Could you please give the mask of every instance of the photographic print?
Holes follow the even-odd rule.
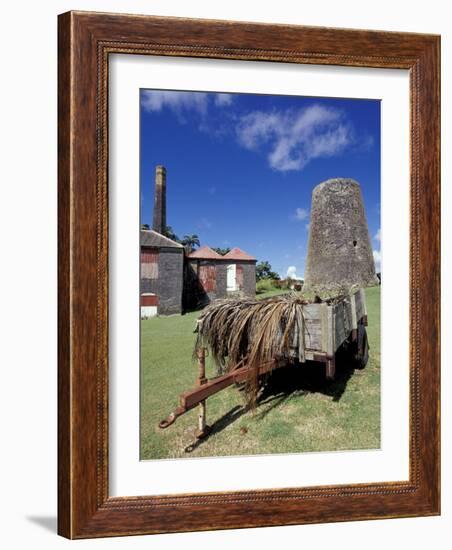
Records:
[[[140,94],[140,184],[141,188],[140,273],[141,360],[140,365],[140,456],[142,460],[376,449],[380,448],[380,293],[381,289],[380,170],[380,100],[141,89]]]

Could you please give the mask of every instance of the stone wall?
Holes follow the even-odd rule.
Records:
[[[254,297],[256,290],[256,264],[253,260],[252,262],[242,263],[237,264],[241,265],[243,269],[243,292],[246,297]]]
[[[304,290],[321,295],[341,293],[355,287],[363,287],[378,284],[362,196],[359,184],[355,180],[340,178],[326,181],[316,186],[312,194],[312,203]]]
[[[158,278],[154,279],[141,278],[141,293],[154,293],[159,297],[158,315],[167,315],[200,309],[215,300],[230,297],[254,297],[256,284],[255,261],[225,261],[186,259],[184,264],[183,249],[161,247],[159,251],[158,260]],[[241,289],[233,293],[227,293],[227,266],[234,263],[240,268],[243,274],[243,284]],[[198,272],[201,266],[212,266],[215,270],[215,284],[213,289],[205,290],[198,277]]]
[[[159,256],[159,276],[158,283],[159,309],[159,314],[165,315],[183,312],[182,311],[183,272],[183,263],[184,261],[183,250],[172,248],[161,248]]]
[[[223,262],[218,262],[216,267],[217,271],[217,287],[216,294],[214,299],[225,298],[227,297],[227,264]]]
[[[183,269],[184,265],[183,249],[171,248],[159,248],[158,271],[158,279],[141,279],[141,293],[155,293],[159,298],[159,302],[158,311],[159,315],[168,315],[182,312]]]
[[[256,284],[255,265],[255,261],[239,261],[188,259],[186,262],[184,274],[184,310],[189,311],[201,308],[207,305],[214,300],[230,297],[254,297]],[[243,270],[243,285],[242,289],[232,293],[228,293],[227,288],[227,266],[231,264],[235,264]],[[202,284],[198,276],[201,266],[215,266],[215,285],[214,289],[205,289]]]
[[[158,279],[153,279],[141,278],[141,282],[140,289],[141,294],[146,293],[153,293],[157,295],[158,295]]]
[[[203,287],[201,282],[198,277],[198,273],[200,265],[211,265],[211,262],[194,259],[186,259],[184,271],[184,282],[183,297],[184,311],[191,311],[199,309],[205,306],[211,301],[209,295],[212,293],[207,293]]]

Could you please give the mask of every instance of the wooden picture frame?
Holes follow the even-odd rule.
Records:
[[[58,531],[63,537],[78,538],[249,527],[434,515],[440,514],[440,213],[440,37],[431,35],[291,26],[82,12],[69,12],[59,16],[58,195],[59,222],[58,267],[59,314],[58,319],[58,458]],[[107,99],[109,55],[114,53],[230,59],[362,67],[408,69],[410,74],[411,140],[410,159],[410,449],[408,481],[281,489],[132,497],[110,497],[108,487],[108,105]]]

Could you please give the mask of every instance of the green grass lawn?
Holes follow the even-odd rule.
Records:
[[[380,448],[380,286],[366,289],[369,326],[367,328],[370,346],[369,361],[364,370],[352,370],[344,359],[338,361],[335,382],[325,382],[323,365],[314,363],[284,368],[275,371],[267,382],[255,411],[245,411],[243,393],[234,385],[207,399],[207,420],[212,429],[211,435],[204,440],[196,441],[197,408],[182,416],[171,426],[164,430],[158,429],[158,423],[177,407],[179,393],[196,386],[197,367],[192,358],[195,337],[193,330],[199,312],[141,321],[141,459],[259,454]],[[207,376],[215,376],[214,366],[207,360]]]
[[[265,291],[256,295],[256,298],[259,299],[266,298],[291,292],[291,291],[283,289],[279,289],[275,288],[275,289]]]

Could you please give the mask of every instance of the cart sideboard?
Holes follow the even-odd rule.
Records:
[[[334,378],[335,368],[335,355],[337,351],[345,342],[357,344],[357,360],[362,363],[367,353],[367,336],[364,331],[367,324],[367,313],[364,289],[361,288],[335,303],[330,304],[326,302],[314,303],[303,305],[303,333],[295,332],[293,342],[293,350],[292,357],[298,356],[299,362],[305,362],[306,360],[322,362],[326,363],[326,376],[330,379]],[[301,336],[305,341],[300,342]],[[361,359],[358,355],[364,355]]]

